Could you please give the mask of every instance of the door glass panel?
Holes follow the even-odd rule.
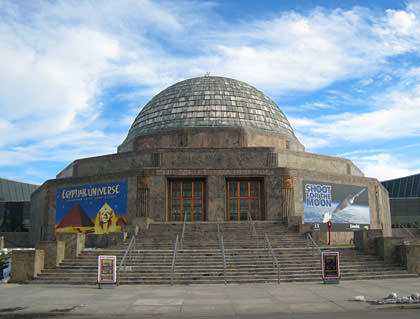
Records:
[[[230,218],[228,219],[233,220],[238,220],[238,200],[236,199],[231,199],[230,202],[230,210],[229,214]]]
[[[184,182],[183,185],[183,195],[182,197],[186,198],[184,197],[190,198],[192,194],[192,182]]]
[[[184,216],[186,215],[186,219],[187,221],[191,221],[191,200],[183,200],[183,219],[185,218]]]
[[[193,184],[194,192],[194,197],[201,197],[202,193],[202,183],[195,183]]]
[[[259,218],[259,200],[257,199],[252,199],[251,202],[251,215],[253,220],[258,220]]]
[[[172,200],[172,220],[177,221],[181,220],[180,219],[180,213],[181,209],[180,204],[180,200]]]
[[[258,188],[259,185],[258,182],[250,182],[250,196],[257,196],[259,195]]]
[[[247,197],[248,195],[248,182],[240,182],[240,197]]]
[[[229,196],[232,197],[236,197],[237,195],[237,183],[235,182],[229,182]]]
[[[247,220],[248,218],[248,199],[240,199],[240,220]]]
[[[199,221],[202,220],[202,201],[200,200],[195,199],[194,202],[194,211],[193,218],[195,221]]]
[[[180,197],[180,184],[178,183],[173,183],[172,186],[172,197]]]

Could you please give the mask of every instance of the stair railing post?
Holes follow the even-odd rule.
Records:
[[[171,274],[171,285],[173,285],[174,270],[175,266],[175,262],[177,250],[178,244],[178,235],[177,233],[174,247],[173,259],[172,257]]]

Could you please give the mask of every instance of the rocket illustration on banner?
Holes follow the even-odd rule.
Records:
[[[337,205],[337,207],[331,212],[326,212],[324,215],[323,219],[323,223],[325,223],[331,220],[333,216],[334,215],[348,207],[352,205],[357,197],[361,195],[366,189],[367,188],[364,188],[356,194],[354,195],[349,195]]]

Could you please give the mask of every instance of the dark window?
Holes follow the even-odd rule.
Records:
[[[0,232],[25,232],[29,231],[30,223],[30,202],[0,202]]]

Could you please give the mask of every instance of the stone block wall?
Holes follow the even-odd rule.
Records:
[[[418,244],[407,244],[399,246],[398,249],[399,254],[396,255],[401,255],[402,258],[401,263],[406,267],[408,272],[418,274],[420,275],[420,244],[416,243]]]
[[[404,239],[403,238],[395,237],[378,237],[377,239],[376,237],[377,249],[377,255],[382,258],[385,262],[391,263],[398,262],[399,258],[398,251],[397,247],[403,245],[404,241]]]
[[[61,241],[65,242],[65,250],[64,257],[67,258],[76,258],[81,252],[85,247],[85,240],[86,236],[85,234],[75,233],[57,233],[56,237],[57,241]]]
[[[56,268],[65,257],[65,241],[40,241],[35,245],[35,249],[44,251],[44,269],[52,269]]]
[[[43,250],[15,250],[12,254],[12,263],[11,276],[9,282],[12,283],[19,283],[24,282],[28,280],[34,279],[42,270],[44,266],[44,258],[45,254]]]
[[[383,234],[382,230],[362,230],[360,231],[356,231],[354,234],[354,243],[357,248],[364,253],[376,255],[377,253],[377,238],[379,238],[383,236]]]
[[[352,232],[331,232],[331,245],[350,245],[354,243],[354,233]],[[327,245],[328,245],[328,231],[323,231],[317,230],[319,231],[312,231],[311,234],[314,239],[318,244]]]

